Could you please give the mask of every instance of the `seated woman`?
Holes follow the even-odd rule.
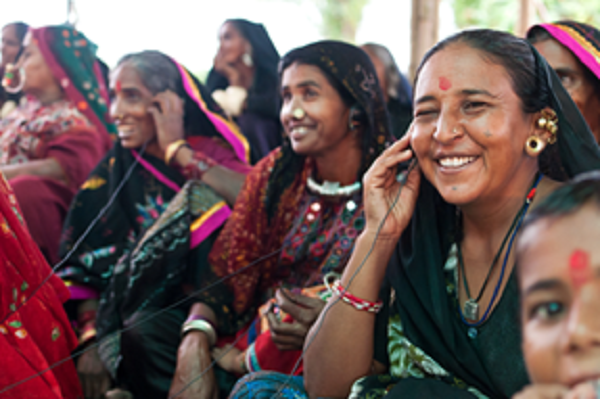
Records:
[[[518,278],[521,303],[521,322],[523,337],[523,350],[529,376],[533,383],[513,398],[518,399],[569,398],[600,398],[600,309],[600,249],[597,244],[597,238],[600,233],[600,172],[596,171],[581,176],[557,190],[535,209],[526,220],[516,245]]]
[[[589,25],[572,21],[562,21],[557,23],[536,25],[531,28],[527,35],[528,39],[556,72],[560,78],[563,85],[567,90],[583,115],[596,139],[600,144],[600,31]]]
[[[1,45],[0,50],[1,54],[0,73],[0,77],[4,77],[7,71],[9,75],[14,73],[12,68],[23,51],[23,42],[25,35],[29,29],[28,25],[22,22],[16,22],[5,25],[2,29]],[[13,110],[14,110],[19,102],[21,95],[20,93],[10,93],[2,86],[0,86],[0,119],[5,117]]]
[[[262,369],[301,373],[303,368],[296,368],[306,332],[323,307],[323,275],[342,272],[351,252],[355,238],[364,226],[361,180],[370,163],[389,143],[388,121],[382,94],[372,65],[365,53],[356,47],[339,42],[323,41],[291,51],[281,60],[281,90],[283,101],[281,120],[287,135],[283,146],[261,161],[249,174],[232,214],[211,251],[209,259],[216,279],[231,275],[223,286],[212,287],[202,295],[203,301],[194,305],[189,319],[204,318],[214,324],[223,337],[239,336],[235,349],[226,348],[214,353],[223,368],[238,375]],[[214,330],[188,332],[181,343],[188,351],[181,352],[171,394],[175,394],[210,364],[209,349],[214,343]],[[210,394],[215,388],[210,373],[183,392],[183,397],[197,397],[201,393]],[[224,337],[217,346],[222,347],[229,341]]]
[[[175,367],[180,325],[185,321],[190,303],[184,303],[149,320],[143,320],[158,309],[163,309],[197,288],[214,236],[231,212],[227,204],[233,204],[248,171],[248,145],[235,125],[221,115],[204,89],[185,68],[160,52],[146,51],[123,57],[111,74],[110,85],[112,96],[111,115],[117,126],[119,140],[91,174],[76,197],[66,219],[61,246],[61,256],[70,255],[58,274],[71,285],[73,317],[78,320],[80,343],[85,345],[95,337],[105,338],[100,347],[101,364],[96,350],[85,353],[77,360],[86,396],[103,395],[109,385],[108,370],[117,386],[127,388],[138,398],[166,397]],[[80,244],[75,244],[107,203],[110,208]],[[129,329],[121,335],[118,330],[125,327]],[[142,319],[144,324],[132,328]],[[97,318],[98,298],[100,302]]]
[[[352,257],[337,285],[339,294],[328,301],[328,312],[317,321],[308,336],[305,360],[305,385],[311,397],[347,397],[355,380],[371,374],[382,374],[361,380],[355,385],[352,396],[373,398],[385,395],[406,398],[507,398],[528,383],[520,342],[518,288],[514,273],[514,241],[523,217],[562,181],[575,174],[600,168],[600,152],[584,120],[546,61],[525,41],[503,32],[469,29],[438,43],[425,56],[418,70],[414,96],[415,118],[411,132],[384,152],[367,173],[364,184],[366,227],[356,242]],[[402,184],[395,179],[397,164],[415,157],[418,162]],[[384,309],[376,316],[362,308],[382,304]]]
[[[219,34],[220,46],[214,61],[214,66],[208,75],[206,85],[213,98],[224,110],[227,114],[233,117],[250,143],[252,163],[255,164],[272,150],[280,145],[282,137],[279,119],[280,96],[278,90],[278,79],[277,70],[279,55],[263,25],[240,19],[227,20],[221,27]]]
[[[52,271],[28,233],[21,217],[16,199],[4,177],[0,177],[0,242],[2,249],[0,253],[0,352],[3,358],[2,369],[0,373],[0,397],[11,399],[35,398],[75,399],[82,398],[81,389],[73,362],[68,358],[77,345],[77,341],[63,308],[63,304],[69,297],[68,291],[60,279],[54,275],[48,279]]]
[[[33,238],[49,262],[54,265],[58,260],[58,248],[60,235],[65,216],[72,199],[93,168],[102,158],[111,145],[109,133],[115,128],[108,122],[107,109],[107,92],[99,71],[95,56],[96,47],[82,34],[67,26],[55,26],[30,30],[26,38],[24,51],[16,67],[21,70],[19,83],[26,98],[16,110],[0,122],[0,169],[6,176],[14,190],[25,220]]]
[[[408,80],[400,71],[392,55],[388,49],[382,45],[371,43],[367,43],[361,46],[361,50],[365,51],[373,63],[383,92],[390,118],[391,128],[392,134],[398,139],[402,137],[408,129],[412,120],[412,88]]]

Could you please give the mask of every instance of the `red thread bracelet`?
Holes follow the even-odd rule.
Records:
[[[329,278],[331,275],[327,274],[324,279],[324,283],[331,292],[339,297],[343,301],[358,310],[362,310],[367,311],[373,313],[378,313],[381,309],[383,305],[383,301],[381,300],[373,302],[359,298],[355,296],[349,292],[341,285],[341,281],[338,279],[332,284],[329,283]]]

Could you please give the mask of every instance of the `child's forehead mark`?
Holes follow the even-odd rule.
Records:
[[[445,91],[449,90],[452,86],[452,85],[449,79],[443,76],[439,78],[439,88],[444,91]]]
[[[122,85],[121,81],[117,80],[116,85],[115,83],[115,88],[117,92],[120,92],[122,89]]]
[[[579,249],[575,249],[572,253],[569,259],[569,270],[570,276],[575,287],[578,288],[580,287],[593,278],[593,275],[590,263],[589,255],[586,251]]]

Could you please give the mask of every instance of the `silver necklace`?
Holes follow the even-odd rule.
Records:
[[[350,196],[357,192],[361,189],[361,183],[358,181],[350,185],[344,186],[340,186],[340,183],[334,182],[325,181],[321,184],[317,183],[310,175],[307,179],[307,185],[310,190],[320,195],[327,196]]]

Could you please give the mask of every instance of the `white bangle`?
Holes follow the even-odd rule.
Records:
[[[187,333],[194,330],[203,332],[208,336],[209,344],[212,348],[216,343],[217,339],[217,335],[215,329],[207,321],[203,320],[192,320],[184,323],[182,327],[181,333],[182,337]]]

